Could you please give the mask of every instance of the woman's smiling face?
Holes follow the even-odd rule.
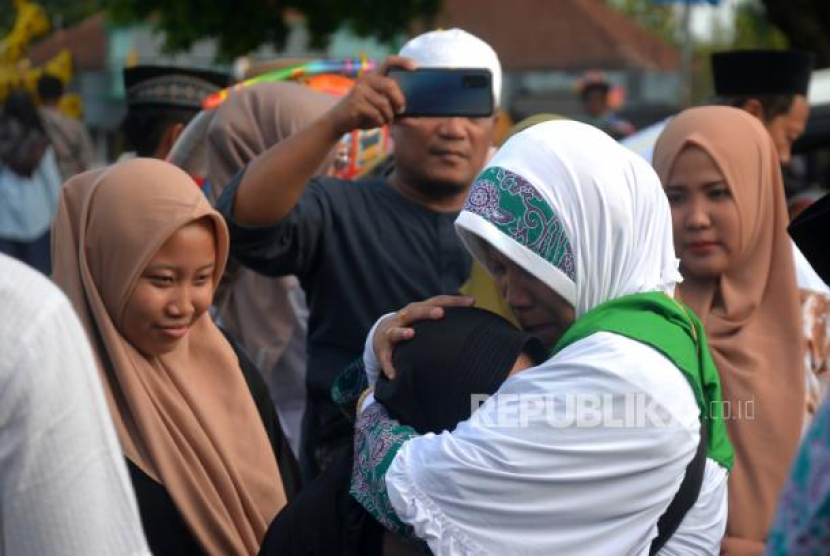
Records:
[[[216,262],[216,248],[213,224],[206,220],[200,220],[184,226],[171,235],[148,263],[140,275],[126,305],[120,331],[137,350],[148,357],[158,356],[173,350],[188,333],[191,326],[210,306],[215,288],[214,277]]]

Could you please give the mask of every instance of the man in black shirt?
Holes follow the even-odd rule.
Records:
[[[337,373],[361,354],[370,325],[380,316],[414,301],[442,294],[456,294],[469,275],[471,260],[454,232],[453,223],[466,198],[471,183],[484,164],[493,138],[495,116],[480,118],[449,117],[437,118],[396,117],[404,108],[405,99],[395,81],[385,75],[385,68],[445,67],[488,68],[493,74],[494,105],[498,104],[502,72],[496,54],[486,43],[462,30],[428,32],[407,42],[397,57],[389,57],[380,73],[361,77],[347,96],[316,122],[260,155],[227,186],[216,206],[227,218],[232,240],[232,255],[245,265],[266,275],[297,275],[307,295],[310,310],[308,342],[309,364],[307,377],[308,397],[302,444],[304,470],[311,476],[334,454],[351,442],[351,426],[330,399],[330,386]],[[395,146],[394,165],[387,177],[353,182],[312,176],[343,135],[355,129],[370,129],[389,124]]]

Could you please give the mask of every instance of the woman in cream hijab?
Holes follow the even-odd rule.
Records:
[[[73,303],[92,341],[113,420],[129,467],[150,547],[155,555],[256,555],[267,527],[286,502],[286,491],[292,491],[288,465],[279,465],[289,453],[262,380],[213,323],[207,310],[228,256],[228,234],[223,219],[210,206],[199,189],[184,172],[167,163],[149,159],[135,159],[105,169],[84,173],[70,180],[63,189],[53,234],[54,279]]]
[[[308,312],[304,295],[296,276],[269,277],[232,263],[214,300],[218,322],[237,338],[263,374],[293,450],[298,454],[302,419],[305,408],[306,340]],[[207,194],[213,205],[231,179],[256,157],[309,124],[336,103],[336,97],[290,82],[256,84],[234,93],[215,111],[206,133],[205,149],[208,183]],[[328,159],[319,172],[325,174],[332,161]]]
[[[659,139],[654,150],[654,166],[660,176],[672,208],[674,239],[684,280],[678,287],[679,297],[691,307],[704,324],[729,407],[725,412],[736,455],[735,467],[729,480],[729,519],[723,549],[725,554],[761,554],[776,504],[800,439],[804,402],[804,365],[799,295],[792,263],[792,248],[786,229],[788,217],[778,158],[769,136],[757,120],[741,110],[725,107],[702,107],[685,111],[670,122]]]

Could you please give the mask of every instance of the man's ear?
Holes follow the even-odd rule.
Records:
[[[507,129],[501,129],[500,124],[504,121],[503,116],[503,111],[497,108],[491,117],[492,121],[492,131],[490,143],[494,148],[503,139],[503,135],[507,132]]]
[[[164,160],[166,160],[174,144],[185,128],[185,123],[178,122],[173,124],[166,129],[156,150],[155,157]]]
[[[749,98],[743,104],[741,108],[755,117],[763,123],[764,123],[765,119],[765,115],[764,111],[763,106],[759,100],[754,98]]]

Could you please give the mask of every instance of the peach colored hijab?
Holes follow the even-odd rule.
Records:
[[[229,243],[226,225],[185,172],[167,163],[150,159],[134,159],[105,169],[84,173],[70,180],[64,188],[53,230],[53,264],[55,281],[71,299],[93,342],[113,419],[126,457],[166,488],[195,536],[209,555],[256,554],[268,525],[286,501],[274,453],[234,352],[206,311],[195,323],[174,351],[158,357],[145,357],[119,333],[125,309],[135,283],[149,260],[177,229],[200,218],[210,218],[216,231],[217,257],[214,281],[218,282],[227,261]]]
[[[701,107],[684,111],[670,122],[658,140],[654,153],[654,165],[664,185],[668,182],[676,156],[688,145],[698,146],[710,155],[723,174],[736,204],[740,221],[740,258],[708,291],[692,294],[682,283],[678,287],[679,296],[695,311],[704,324],[723,386],[725,400],[730,401],[733,417],[727,425],[736,454],[736,463],[729,480],[729,514],[726,543],[751,548],[747,553],[760,553],[791,463],[800,439],[804,402],[804,367],[799,292],[796,283],[791,242],[787,233],[788,215],[778,157],[769,135],[759,121],[744,111],[726,107]],[[736,416],[738,402],[754,402],[754,417]]]

